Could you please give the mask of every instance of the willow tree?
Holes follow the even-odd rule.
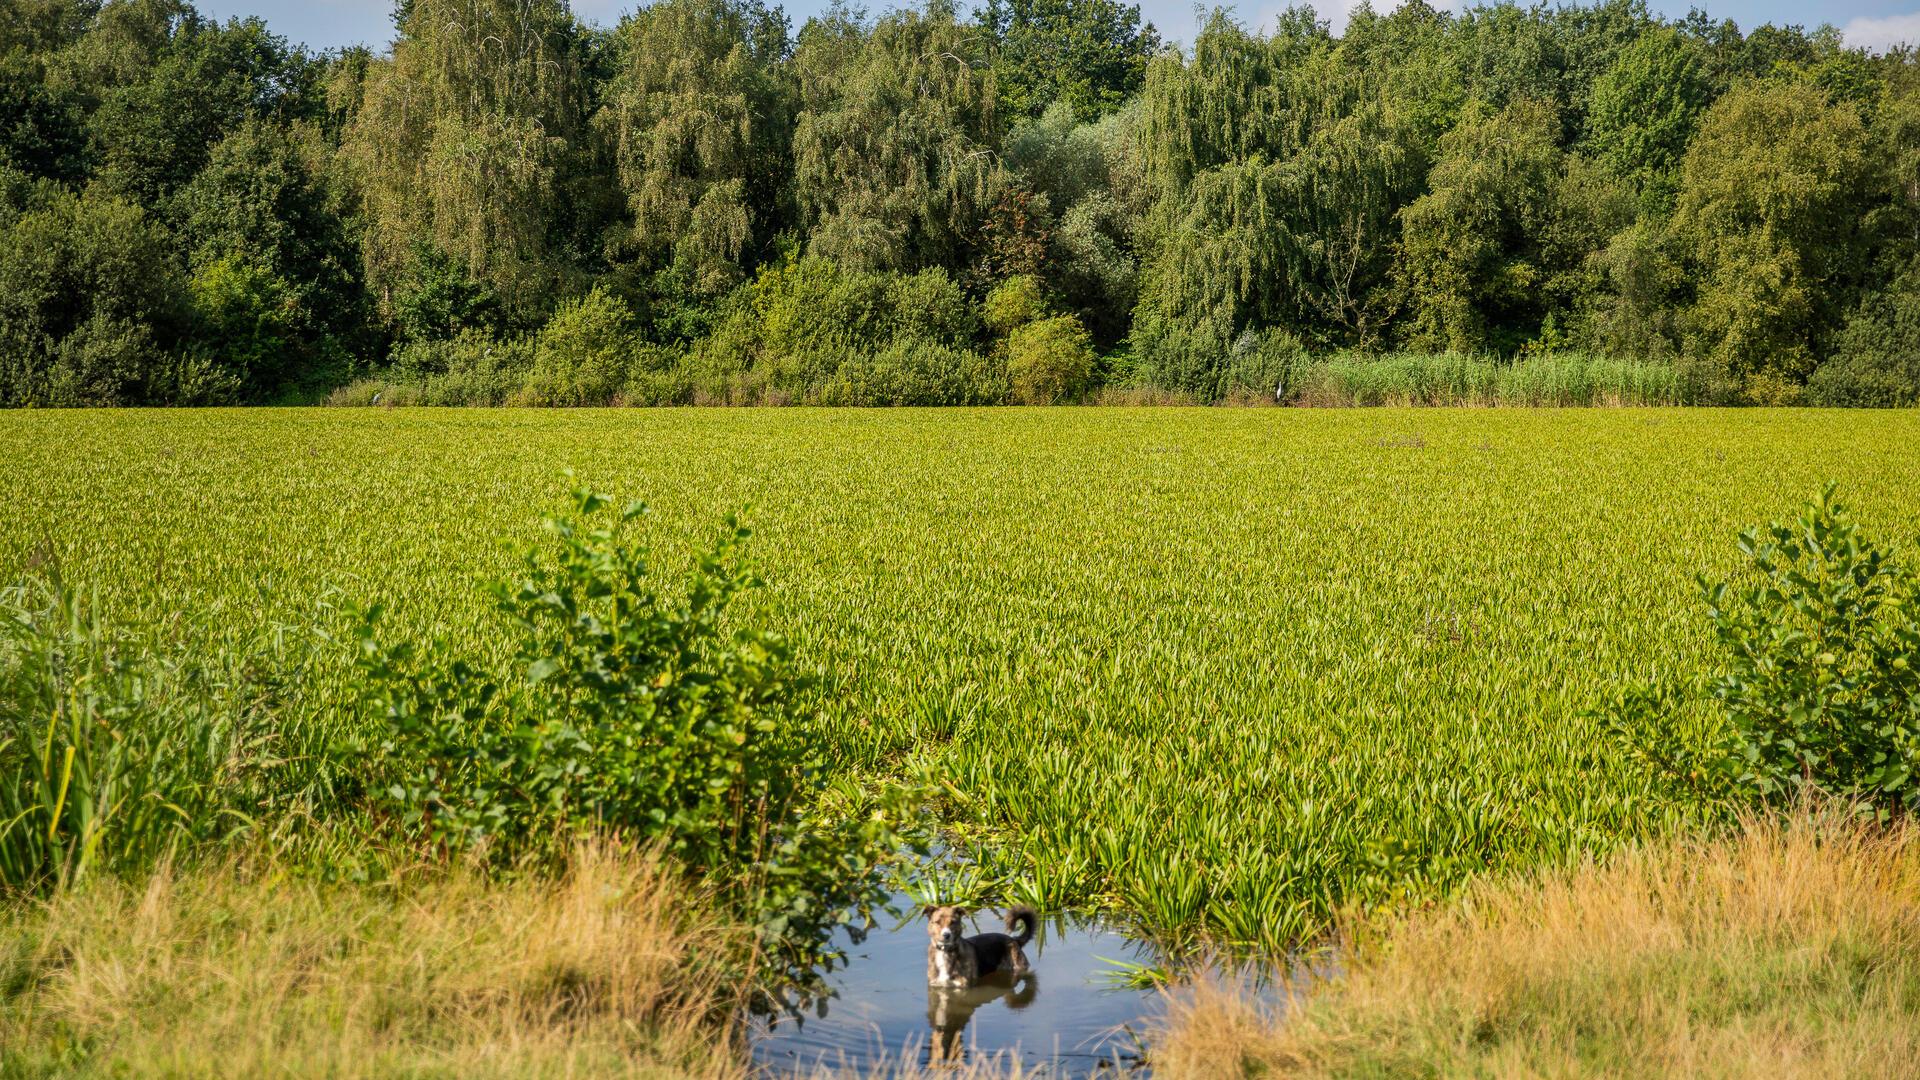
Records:
[[[794,61],[802,104],[794,136],[794,182],[800,210],[810,229],[810,251],[855,269],[902,269],[963,265],[978,225],[1006,182],[995,152],[999,139],[996,82],[987,61],[984,36],[956,21],[951,9],[936,5],[923,12],[892,12],[867,31],[842,14],[815,19],[801,31]]]
[[[1322,25],[1292,15],[1269,37],[1254,35],[1220,16],[1196,40],[1192,61],[1162,56],[1148,77],[1145,106],[1148,170],[1158,203],[1148,230],[1149,255],[1137,318],[1136,339],[1172,335],[1224,362],[1229,343],[1249,331],[1278,326],[1342,344],[1370,344],[1380,335],[1379,297],[1395,239],[1395,215],[1421,184],[1424,159],[1418,122],[1369,67],[1349,65]],[[1198,370],[1205,359],[1190,355],[1181,363]]]
[[[633,219],[624,246],[649,270],[671,265],[698,294],[714,295],[733,285],[782,224],[780,203],[789,166],[791,107],[781,65],[787,49],[785,17],[755,0],[664,0],[627,17],[617,31],[622,63],[596,121],[612,147],[616,173]]]
[[[385,312],[393,312],[397,294],[424,261],[453,260],[473,283],[490,291],[510,319],[523,321],[541,314],[565,270],[556,227],[566,210],[563,184],[582,126],[581,82],[576,65],[576,26],[563,0],[414,0],[405,8],[391,60],[374,63],[366,75],[363,101],[346,134],[343,149],[359,183],[366,223],[364,254],[367,280]]]

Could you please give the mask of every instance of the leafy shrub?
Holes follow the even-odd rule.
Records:
[[[989,292],[982,303],[982,321],[988,331],[997,337],[1004,337],[1019,327],[1047,317],[1051,312],[1043,287],[1036,276],[1023,274],[1010,277]]]
[[[938,406],[994,404],[1006,400],[1009,390],[1006,366],[1002,360],[973,351],[916,339],[899,340],[874,354],[852,356],[845,360],[820,393],[821,403],[831,405],[890,406]]]
[[[1920,404],[1920,272],[1909,272],[1884,291],[1871,297],[1839,333],[1833,357],[1814,371],[1807,384],[1808,397],[1816,404],[1844,407],[1902,407]]]
[[[373,386],[381,400],[354,400],[351,395],[337,394],[331,399],[335,404],[412,404],[442,406],[489,406],[506,404],[527,382],[534,360],[534,344],[529,338],[497,338],[482,330],[466,330],[450,338],[409,342],[396,349],[387,382]]]
[[[25,192],[22,207],[0,206],[0,405],[111,405],[167,402],[169,350],[178,325],[183,292],[165,231],[135,205],[100,195],[75,196],[49,183]]]
[[[383,643],[377,634],[378,608],[365,614],[359,636],[367,696],[387,731],[374,787],[405,828],[447,850],[477,850],[499,865],[556,865],[580,836],[604,832],[624,841],[660,844],[754,921],[797,973],[832,957],[832,929],[885,898],[873,872],[901,843],[883,813],[831,815],[821,811],[826,776],[800,704],[805,685],[781,636],[751,627],[725,628],[730,602],[759,583],[740,565],[737,551],[749,534],[729,518],[725,535],[675,596],[663,596],[650,586],[648,552],[626,541],[624,531],[645,509],[637,503],[614,515],[607,498],[583,488],[573,492],[572,514],[547,520],[552,551],[529,550],[523,577],[496,586],[495,598],[517,637],[514,661],[505,671],[441,644]]]
[[[1057,316],[1017,327],[1007,338],[1007,366],[1015,399],[1028,404],[1050,404],[1079,397],[1091,387],[1095,358],[1090,337],[1075,317]]]
[[[1295,335],[1276,327],[1261,331],[1245,331],[1237,338],[1229,354],[1223,381],[1223,393],[1228,396],[1245,395],[1261,399],[1276,400],[1284,398],[1291,373],[1306,360],[1306,349]]]
[[[487,286],[471,277],[452,257],[428,244],[417,244],[391,298],[391,316],[403,340],[430,340],[450,337],[465,329],[489,329],[497,318],[499,305]]]
[[[634,329],[632,313],[623,302],[598,285],[585,296],[563,304],[535,339],[533,368],[524,392],[516,399],[523,404],[563,406],[607,406],[624,390],[646,347]]]
[[[1885,809],[1920,809],[1920,593],[1920,575],[1863,535],[1828,487],[1794,521],[1743,532],[1738,546],[1751,562],[1754,580],[1744,586],[1701,583],[1728,669],[1707,684],[1703,703],[1680,687],[1655,685],[1624,693],[1608,711],[1611,726],[1641,758],[1712,796],[1783,802],[1811,792],[1867,800]],[[1689,711],[1702,707],[1725,722],[1700,734],[1688,734]]]
[[[978,332],[978,315],[973,304],[943,270],[930,270],[911,275],[844,271],[825,260],[810,258],[768,269],[729,297],[713,334],[696,344],[688,362],[690,375],[713,396],[726,400],[740,400],[742,388],[753,388],[747,400],[774,389],[789,400],[814,400],[848,358],[876,353],[900,341],[920,341],[956,348],[965,348]]]
[[[209,360],[212,366],[231,375],[236,397],[258,396],[279,386],[289,373],[285,369],[294,359],[293,299],[289,286],[264,266],[229,254],[209,262],[190,277],[187,290],[195,321],[194,353]]]
[[[1210,402],[1220,399],[1223,373],[1229,361],[1231,345],[1209,322],[1196,325],[1172,324],[1155,317],[1141,317],[1135,324],[1130,340],[1131,361],[1124,380],[1136,385],[1190,396],[1197,401]]]

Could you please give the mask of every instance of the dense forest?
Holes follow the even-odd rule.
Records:
[[[1303,357],[1470,356],[1493,366],[1567,354],[1664,365],[1694,402],[1910,405],[1920,394],[1920,58],[1847,49],[1836,32],[1656,17],[1639,1],[1444,13],[1414,0],[1385,15],[1361,8],[1338,37],[1306,7],[1256,30],[1220,12],[1182,49],[1115,0],[995,0],[965,12],[943,0],[878,16],[839,7],[800,26],[757,0],[662,0],[604,28],[580,22],[563,0],[399,0],[391,50],[310,53],[251,18],[215,23],[180,0],[0,0],[0,402],[13,405],[179,404],[373,399],[382,394],[438,403],[783,402],[944,404],[1078,400],[1100,388],[1200,401],[1280,395]]]

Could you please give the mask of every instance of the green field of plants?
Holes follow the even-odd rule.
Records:
[[[1693,813],[1609,748],[1589,710],[1625,681],[1704,670],[1712,641],[1695,577],[1736,572],[1738,529],[1790,513],[1832,479],[1870,533],[1894,541],[1920,535],[1920,415],[1797,411],[1211,410],[1135,409],[796,411],[263,410],[0,413],[0,581],[55,575],[112,621],[184,650],[218,641],[305,657],[301,676],[264,695],[285,736],[274,757],[314,761],[358,737],[348,650],[323,630],[343,606],[386,601],[390,624],[493,650],[505,639],[480,582],[506,574],[575,475],[600,490],[651,504],[643,530],[663,567],[686,565],[736,509],[755,532],[748,549],[768,587],[745,602],[793,639],[799,660],[822,677],[817,738],[852,785],[916,777],[972,862],[938,887],[1064,907],[1105,906],[1156,927],[1274,946],[1323,927],[1340,906],[1436,893],[1479,871],[1576,858],[1679,823]],[[303,775],[317,806],[336,777],[316,766]]]

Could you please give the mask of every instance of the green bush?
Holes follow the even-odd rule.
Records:
[[[24,193],[21,207],[0,204],[0,405],[94,406],[169,402],[172,383],[169,349],[179,326],[183,290],[164,230],[135,205],[93,193],[78,197],[44,182]]]
[[[1006,342],[1008,371],[1014,398],[1024,404],[1049,404],[1077,398],[1090,388],[1094,372],[1095,357],[1090,336],[1073,316],[1057,316],[1020,326],[1013,330]]]
[[[395,350],[387,381],[374,387],[381,400],[353,401],[348,395],[336,394],[331,400],[338,404],[358,403],[365,404],[456,406],[494,406],[508,403],[527,383],[534,361],[534,342],[527,338],[496,338],[483,330],[466,330],[451,338],[409,342]]]
[[[586,295],[563,305],[535,338],[533,369],[517,403],[556,406],[603,406],[612,404],[627,386],[636,367],[652,365],[641,355],[648,349],[635,331],[632,314],[623,302],[598,285]]]
[[[1007,399],[1009,387],[1005,362],[978,352],[916,339],[896,341],[877,353],[851,356],[841,363],[820,393],[821,404],[853,406],[940,406],[997,404]]]
[[[478,851],[505,866],[554,864],[585,834],[607,834],[630,843],[658,843],[760,926],[797,973],[832,957],[833,928],[885,899],[874,871],[901,843],[883,812],[831,815],[821,810],[827,776],[801,702],[806,688],[783,637],[751,626],[728,629],[728,607],[742,591],[758,586],[737,555],[749,532],[733,523],[679,592],[664,596],[651,585],[648,553],[624,537],[644,508],[636,503],[614,514],[605,495],[576,489],[570,514],[546,521],[552,549],[528,551],[523,576],[495,587],[496,599],[516,638],[515,660],[503,671],[481,657],[457,655],[443,643],[382,642],[376,608],[362,616],[360,658],[368,699],[387,732],[371,785],[404,828],[450,850]]]
[[[1004,337],[1019,327],[1048,317],[1052,312],[1039,278],[1023,274],[1008,278],[989,292],[982,303],[982,321],[988,332],[997,337]]]
[[[1782,803],[1810,794],[1862,799],[1885,811],[1920,809],[1920,586],[1920,576],[1894,552],[1883,550],[1861,533],[1828,486],[1794,521],[1743,532],[1738,543],[1753,569],[1748,584],[1702,583],[1726,669],[1705,685],[1704,700],[1681,686],[1657,685],[1624,693],[1609,709],[1610,725],[1637,755],[1714,798]],[[1700,733],[1691,719],[1703,711],[1723,722]]]
[[[712,334],[696,344],[687,362],[689,374],[708,396],[722,400],[753,400],[773,392],[783,400],[816,401],[847,359],[875,354],[901,341],[918,341],[958,349],[967,347],[978,333],[978,315],[974,306],[945,271],[931,270],[911,275],[844,271],[825,260],[810,258],[768,269],[729,297]]]
[[[280,385],[292,373],[286,369],[298,360],[294,326],[295,306],[291,288],[263,265],[228,254],[203,265],[188,281],[187,291],[195,325],[193,352],[231,376],[234,400],[257,399]]]
[[[1298,338],[1285,330],[1273,328],[1262,331],[1248,331],[1239,335],[1229,353],[1221,390],[1225,396],[1249,396],[1260,399],[1279,400],[1285,397],[1292,373],[1306,360],[1306,350]]]
[[[1808,385],[1808,398],[1815,404],[1843,407],[1900,407],[1920,405],[1920,272],[1909,272],[1884,291],[1869,298],[1838,336],[1834,355],[1812,373]]]
[[[1185,395],[1202,402],[1215,402],[1222,396],[1223,376],[1230,359],[1231,342],[1209,323],[1194,325],[1174,324],[1152,317],[1142,317],[1135,323],[1129,342],[1132,361],[1125,380],[1135,385]]]

